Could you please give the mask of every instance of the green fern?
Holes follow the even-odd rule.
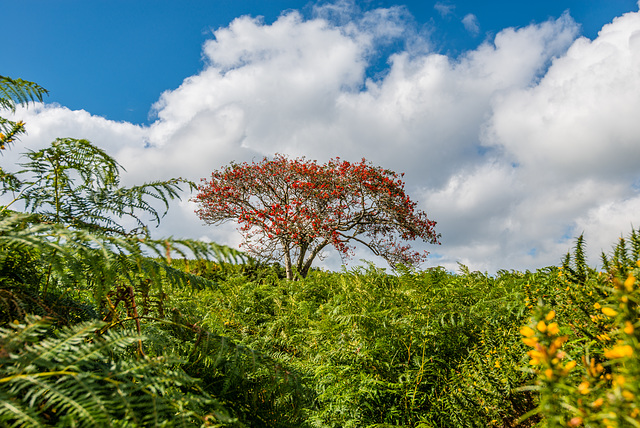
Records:
[[[95,304],[100,306],[106,294],[118,284],[124,284],[138,288],[144,281],[151,281],[155,292],[162,293],[163,284],[171,283],[175,287],[185,287],[200,288],[215,286],[215,282],[172,268],[168,263],[149,258],[148,254],[164,255],[168,252],[174,252],[195,254],[199,257],[231,263],[243,259],[242,253],[216,244],[187,240],[176,241],[144,239],[122,236],[113,236],[66,228],[62,225],[40,222],[39,216],[17,213],[0,216],[0,248],[4,248],[8,251],[29,251],[38,255],[37,264],[44,273],[40,284],[31,284],[32,288],[40,291],[44,297],[55,288],[64,289],[71,288],[91,292]],[[25,271],[33,267],[25,266]]]
[[[44,96],[48,92],[43,88],[35,83],[19,79],[14,79],[4,76],[0,76],[0,109],[6,109],[13,113],[18,105],[27,106],[29,102],[42,101]],[[26,132],[25,124],[21,121],[15,122],[0,116],[0,151],[6,149],[10,144],[18,139],[20,135]],[[6,171],[0,166],[0,195],[9,190],[14,190],[20,186],[20,181],[15,175]]]
[[[143,427],[166,426],[201,426],[207,413],[210,419],[220,422],[229,422],[220,405],[204,393],[195,380],[179,369],[171,368],[178,362],[160,358],[133,357],[127,350],[141,338],[126,332],[109,331],[101,336],[94,334],[104,325],[98,322],[80,323],[51,334],[51,321],[29,315],[23,323],[14,323],[0,329],[0,425],[13,427],[26,426],[35,427],[55,425],[68,426],[122,426]]]
[[[165,214],[171,199],[178,198],[181,185],[192,187],[193,183],[180,179],[174,179],[125,188],[119,186],[121,168],[113,158],[86,140],[58,139],[48,148],[27,154],[28,159],[19,175],[21,188],[14,201],[22,201],[33,215],[10,213],[5,206],[0,222],[0,245],[13,250],[26,249],[38,252],[40,265],[48,272],[39,285],[44,296],[59,283],[66,288],[92,290],[95,303],[100,305],[103,297],[120,282],[136,287],[149,279],[162,293],[162,283],[169,281],[176,285],[205,286],[211,282],[169,267],[171,254],[215,260],[221,263],[238,263],[246,260],[243,254],[227,247],[190,240],[151,239],[141,215],[149,215],[156,223]],[[133,219],[138,227],[129,231],[122,225],[126,218]],[[147,256],[165,257],[166,262],[160,263]],[[164,205],[164,212],[158,211],[154,205],[159,202]]]
[[[36,83],[23,80],[18,78],[14,79],[4,76],[0,76],[0,108],[7,109],[13,112],[15,111],[16,105],[25,105],[30,102],[43,101],[43,96],[48,93],[48,91]]]
[[[180,198],[181,185],[186,185],[191,189],[196,188],[192,182],[182,179],[175,179],[153,182],[129,188],[120,187],[120,172],[123,168],[108,154],[86,140],[66,138],[55,140],[49,147],[38,151],[30,151],[25,155],[29,161],[22,164],[23,169],[16,174],[20,179],[21,185],[15,200],[24,202],[26,210],[40,215],[43,220],[86,230],[99,231],[103,233],[125,235],[141,234],[148,235],[147,227],[140,214],[150,215],[153,222],[158,223],[167,210],[171,199]],[[129,231],[124,228],[121,223],[126,218],[134,219],[137,227]],[[164,211],[160,212],[154,206],[154,202],[164,205]]]
[[[44,95],[48,93],[45,89],[34,83],[20,79],[14,79],[4,76],[0,76],[0,109],[5,109],[14,113],[18,105],[26,106],[31,102],[42,101]],[[17,140],[21,134],[26,132],[25,124],[21,121],[13,121],[0,116],[0,151],[7,149],[9,145]],[[0,194],[18,187],[20,183],[15,175],[0,168]]]

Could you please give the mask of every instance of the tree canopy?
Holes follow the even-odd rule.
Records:
[[[294,268],[302,277],[306,276],[315,258],[328,246],[334,247],[344,257],[352,256],[356,243],[362,244],[394,266],[401,264],[412,265],[422,262],[428,253],[415,251],[403,242],[419,239],[429,243],[438,243],[439,236],[434,229],[436,223],[428,218],[406,194],[401,176],[393,171],[374,166],[364,160],[354,163],[336,158],[322,165],[305,158],[290,159],[281,154],[271,159],[265,158],[260,162],[232,164],[212,173],[210,181],[204,180],[195,199],[199,206],[196,214],[208,224],[218,224],[235,220],[246,238],[242,245],[250,252],[264,259],[284,262],[288,278],[294,278]]]

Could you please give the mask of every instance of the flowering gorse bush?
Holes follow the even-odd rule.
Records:
[[[228,221],[236,221],[245,237],[244,246],[252,253],[268,260],[283,261],[289,280],[294,277],[294,267],[302,277],[306,276],[315,258],[328,246],[332,246],[343,256],[351,256],[356,242],[362,244],[394,266],[399,264],[414,265],[425,259],[427,253],[414,251],[402,241],[421,239],[430,243],[437,243],[438,237],[434,230],[435,223],[428,218],[405,193],[404,184],[397,173],[371,165],[364,160],[355,164],[336,158],[323,165],[305,158],[289,159],[282,155],[277,155],[273,158],[252,163],[232,164],[212,173],[211,179],[203,182],[195,199],[199,206],[197,213],[207,224],[218,224]]]
[[[636,278],[640,275],[640,261],[634,269],[625,269],[619,266],[614,273],[593,275],[586,278],[583,286],[590,290],[587,295],[605,295],[587,308],[582,308],[590,314],[591,326],[576,322],[579,318],[565,313],[566,327],[561,327],[555,320],[555,311],[540,308],[533,317],[531,324],[521,329],[522,341],[531,348],[528,352],[529,362],[537,376],[536,390],[540,393],[539,407],[533,413],[539,413],[544,417],[542,426],[553,427],[597,427],[616,428],[640,426],[640,341],[638,305],[640,301],[639,283]]]

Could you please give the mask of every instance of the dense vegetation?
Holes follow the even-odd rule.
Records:
[[[27,153],[22,172],[2,172],[2,187],[17,203],[0,209],[0,427],[77,426],[151,427],[158,426],[301,427],[640,427],[640,384],[638,303],[640,296],[635,278],[640,274],[640,235],[637,230],[618,242],[610,255],[603,255],[601,272],[587,266],[582,236],[561,264],[531,272],[499,271],[495,276],[471,271],[462,265],[456,274],[437,268],[422,270],[403,269],[390,273],[372,266],[337,272],[312,271],[299,281],[286,280],[283,266],[260,264],[229,248],[189,241],[151,239],[145,218],[160,222],[163,212],[158,210],[192,183],[178,179],[127,188],[119,187],[119,165],[105,153],[85,140],[57,139],[48,149]],[[2,108],[41,98],[42,88],[12,79],[0,80]],[[1,137],[7,147],[25,125],[5,120]]]

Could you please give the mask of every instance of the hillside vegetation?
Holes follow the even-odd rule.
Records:
[[[404,427],[638,426],[638,288],[634,280],[640,240],[634,231],[630,250],[622,239],[607,262],[607,272],[597,272],[584,264],[582,239],[564,265],[531,272],[500,272],[494,276],[468,271],[463,265],[456,275],[439,268],[390,274],[373,266],[335,273],[314,271],[300,281],[285,280],[280,267],[180,259],[125,257],[63,235],[69,242],[55,244],[43,236],[42,227],[55,236],[53,226],[28,223],[29,218],[16,214],[5,216],[0,225],[3,253],[0,263],[0,393],[2,400],[0,419],[6,426],[143,426]],[[86,263],[85,269],[116,269],[102,294],[96,292],[96,282],[74,277],[75,263]]]

